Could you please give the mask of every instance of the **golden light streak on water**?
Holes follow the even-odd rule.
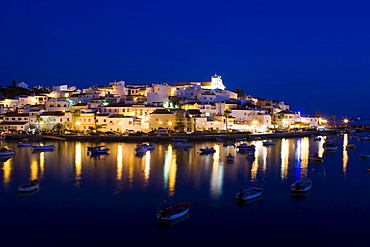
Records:
[[[150,172],[151,153],[150,151],[146,153],[145,159],[145,163],[143,171],[144,173],[144,187],[147,188],[149,184]]]
[[[286,180],[287,178],[288,171],[289,157],[289,142],[287,139],[283,138],[281,141],[281,178],[282,180]]]
[[[221,153],[220,152],[220,145],[214,145],[214,148],[216,151],[213,155],[212,170],[211,175],[210,188],[211,196],[213,199],[217,199],[222,193],[223,180],[224,172],[224,166],[219,162]]]
[[[3,169],[3,186],[6,191],[9,189],[9,184],[11,180],[11,176],[12,166],[12,159],[14,158],[11,158],[1,164],[3,164],[2,171]]]
[[[252,182],[256,182],[258,180],[256,179],[259,165],[259,158],[261,155],[262,159],[263,169],[265,173],[266,167],[266,163],[267,149],[263,147],[263,145],[262,141],[256,141],[258,142],[253,142],[250,144],[255,146],[255,159],[252,164],[251,169],[251,177],[250,181]]]
[[[342,168],[344,176],[345,178],[346,176],[346,174],[348,162],[349,159],[348,152],[346,149],[346,145],[348,145],[348,134],[346,134],[348,133],[344,134],[343,139],[343,149],[342,154],[343,152],[342,163]]]
[[[40,161],[39,165],[40,169],[40,178],[43,178],[45,169],[45,154],[46,153],[42,152],[40,154]]]
[[[164,178],[164,184],[165,190],[166,188],[168,192],[168,196],[170,197],[174,196],[175,192],[176,178],[177,167],[176,162],[176,154],[174,154],[173,150],[171,145],[168,145],[168,149],[165,152],[165,161],[163,174]]]
[[[75,146],[75,184],[78,188],[80,185],[80,183],[82,171],[82,152],[81,143],[79,142],[77,142]]]
[[[300,170],[300,178],[307,177],[308,173],[309,153],[309,139],[308,137],[304,137],[297,140],[296,155],[296,159],[299,166],[295,168]]]
[[[36,161],[33,161],[30,166],[30,180],[39,179],[38,176],[38,165]],[[40,155],[40,157],[42,153],[41,151]]]
[[[317,141],[318,152],[317,152],[319,157],[323,157],[324,152],[323,145],[323,144],[325,141],[323,136],[322,135],[320,141]]]
[[[117,147],[117,165],[116,174],[116,178],[119,182],[122,178],[123,164],[123,155],[122,144],[118,144]]]

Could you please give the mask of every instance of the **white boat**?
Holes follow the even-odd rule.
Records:
[[[184,202],[166,208],[162,210],[156,212],[157,217],[159,220],[163,220],[168,221],[174,220],[186,215],[187,214],[189,210],[191,205],[190,202]]]
[[[110,148],[104,148],[104,146],[100,146],[93,148],[91,146],[89,151],[92,153],[90,154],[104,154],[108,153],[109,149]]]
[[[275,145],[275,142],[271,141],[264,141],[263,144],[265,146],[270,146]]]
[[[41,146],[41,145],[39,146],[32,146],[32,149],[37,151],[42,150],[40,151],[45,150],[54,150],[55,148],[55,146],[51,145],[45,145]]]
[[[215,153],[217,151],[213,148],[207,148],[209,147],[205,148],[201,148],[199,149],[202,155],[203,154]]]
[[[15,151],[5,148],[1,148],[0,151],[0,156],[7,156],[14,155],[15,153]]]
[[[310,190],[312,185],[312,180],[308,178],[303,178],[294,182],[291,186],[291,191],[294,192],[306,192]]]
[[[236,193],[235,198],[238,200],[242,200],[244,201],[253,199],[259,197],[263,193],[264,189],[260,187],[254,186],[243,190]]]
[[[191,148],[192,146],[192,144],[187,142],[173,142],[172,145],[174,148]]]
[[[18,191],[21,192],[29,192],[37,189],[38,188],[40,183],[39,182],[37,179],[35,179],[18,186]]]

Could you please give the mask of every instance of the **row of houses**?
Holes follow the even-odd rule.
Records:
[[[62,129],[86,132],[93,131],[125,133],[140,132],[148,132],[160,129],[165,129],[190,132],[197,131],[212,131],[233,130],[257,132],[264,133],[276,128],[304,128],[317,126],[321,124],[321,117],[305,115],[289,110],[289,105],[273,100],[262,99],[248,95],[238,95],[234,92],[226,90],[220,75],[214,74],[209,82],[193,82],[177,83],[174,87],[167,84],[155,84],[125,85],[125,81],[112,82],[107,86],[96,86],[80,90],[75,87],[69,87],[65,85],[53,87],[53,91],[49,94],[21,96],[13,99],[5,99],[0,102],[0,131],[4,132],[15,131],[28,131]]]

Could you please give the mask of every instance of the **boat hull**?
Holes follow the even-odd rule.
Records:
[[[160,220],[167,221],[171,221],[182,217],[186,215],[188,212],[190,208],[190,203],[188,202],[183,202],[185,203],[180,203],[169,207],[165,209],[161,210],[156,213],[158,219]]]

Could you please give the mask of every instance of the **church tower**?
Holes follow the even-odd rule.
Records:
[[[219,89],[223,90],[225,89],[225,85],[224,87],[221,77],[222,76],[220,76],[215,73],[211,78],[211,89]]]

